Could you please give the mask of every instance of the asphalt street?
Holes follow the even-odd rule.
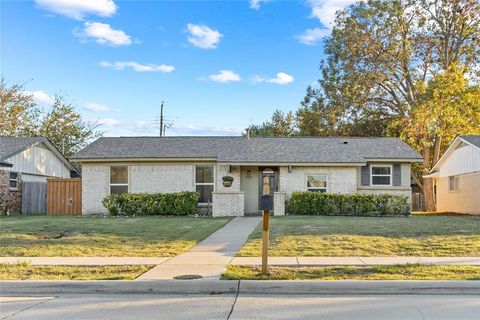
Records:
[[[83,294],[77,295],[66,294],[58,296],[12,297],[4,296],[0,298],[0,319],[23,320],[34,320],[59,319],[72,320],[141,319],[319,319],[337,320],[342,319],[388,320],[433,319],[437,320],[448,319],[456,320],[469,319],[479,319],[480,311],[480,296],[476,295],[302,295],[279,295],[227,294],[209,295],[199,294],[185,295],[149,294]]]

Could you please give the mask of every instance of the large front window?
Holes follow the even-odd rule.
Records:
[[[308,175],[307,178],[307,190],[310,191],[315,192],[319,192],[323,193],[327,192],[327,175]]]
[[[196,192],[200,194],[199,203],[203,203],[212,202],[212,193],[214,190],[214,166],[196,166],[195,175],[195,182]]]
[[[128,167],[126,166],[111,166],[110,169],[110,194],[116,194],[127,193],[128,191]]]
[[[383,186],[391,186],[392,178],[392,167],[388,165],[372,165],[371,168],[371,185],[374,186],[378,185]]]

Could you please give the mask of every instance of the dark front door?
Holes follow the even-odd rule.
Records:
[[[259,211],[260,209],[260,199],[263,194],[263,185],[264,177],[268,177],[269,181],[270,190],[270,194],[273,198],[275,192],[279,191],[278,190],[278,168],[274,167],[260,167],[259,170]]]

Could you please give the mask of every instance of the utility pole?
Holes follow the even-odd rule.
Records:
[[[160,122],[160,136],[161,138],[164,134],[163,116],[163,114],[164,102],[162,101],[161,105]]]

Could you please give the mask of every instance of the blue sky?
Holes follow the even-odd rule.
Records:
[[[316,81],[319,76],[318,66],[322,57],[322,37],[329,34],[335,11],[350,4],[352,0],[277,1],[129,1],[96,0],[38,0],[34,1],[1,1],[1,75],[8,82],[26,82],[25,89],[32,93],[39,104],[48,107],[52,94],[61,93],[71,100],[86,120],[102,123],[101,129],[108,136],[158,135],[158,120],[161,101],[165,101],[165,117],[173,126],[167,130],[167,135],[238,135],[250,124],[268,120],[275,108],[285,111],[297,109],[308,85]]]

